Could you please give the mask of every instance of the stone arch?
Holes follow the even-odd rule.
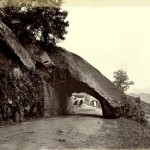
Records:
[[[77,55],[67,51],[61,48],[58,48],[48,53],[50,57],[54,63],[57,69],[55,70],[55,74],[58,75],[57,70],[63,70],[64,73],[60,73],[62,77],[63,75],[64,89],[66,96],[66,102],[69,96],[69,98],[70,98],[73,92],[80,93],[80,92],[84,92],[96,98],[100,103],[102,108],[104,118],[115,118],[121,116],[120,110],[124,105],[123,101],[126,97],[126,95],[109,80],[95,68],[87,62],[84,59]],[[59,80],[60,76],[60,75],[57,76],[57,81]]]
[[[80,82],[68,76],[67,77],[67,83],[66,85],[67,89],[68,97],[71,97],[72,93],[76,92],[77,93],[85,92],[86,93],[92,96],[97,99],[100,103],[102,108],[103,117],[108,118],[115,118],[116,116],[113,111],[114,111],[113,107],[109,104],[105,98],[100,95],[93,89],[86,84],[87,83]]]
[[[50,112],[54,115],[63,115],[67,109],[67,101],[70,96],[72,92],[85,92],[99,100],[101,104],[103,112],[104,117],[111,118],[122,116],[122,115],[127,116],[129,111],[124,111],[124,107],[127,107],[132,110],[132,104],[134,107],[135,103],[131,101],[135,101],[135,99],[127,96],[109,80],[99,71],[79,56],[66,50],[59,47],[48,47],[45,51],[36,43],[27,43],[23,46],[18,39],[11,29],[9,29],[0,19],[0,33],[1,37],[5,42],[0,41],[4,45],[1,45],[0,49],[9,49],[12,53],[11,57],[16,58],[17,61],[13,60],[15,66],[21,65],[23,70],[27,69],[34,72],[34,71],[38,70],[39,75],[40,77],[42,73],[43,88],[44,102],[44,109],[45,105],[49,116]],[[30,53],[35,50],[38,51],[43,51],[44,56],[44,57],[49,58],[43,61],[43,59],[41,61],[41,57],[43,58],[43,55],[36,53]],[[53,72],[54,68],[61,71],[65,72],[58,74],[58,77],[53,76]],[[39,67],[37,62],[43,63],[43,67]],[[55,80],[54,84],[48,81],[46,80]],[[126,106],[126,100],[131,102]],[[138,104],[141,100],[136,100]],[[140,111],[140,106],[136,109]],[[7,45],[7,48],[2,46]],[[60,71],[56,71],[56,75],[57,73]],[[137,115],[135,110],[135,116]]]

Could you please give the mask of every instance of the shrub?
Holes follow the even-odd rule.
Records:
[[[141,122],[139,123],[143,124],[147,124],[148,120],[147,122],[147,118],[146,115],[142,107],[141,101],[140,98],[136,98],[131,96],[127,96],[126,100],[125,98],[124,101],[125,105],[123,109],[122,110],[123,117],[124,115],[125,117],[135,121]]]

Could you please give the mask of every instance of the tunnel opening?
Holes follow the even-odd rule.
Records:
[[[111,118],[109,119],[117,118],[116,111],[106,99],[99,93],[89,85],[86,83],[80,80],[76,80],[76,78],[72,76],[68,71],[66,77],[67,78],[66,83],[66,88],[68,97],[71,97],[72,95],[72,93],[79,93],[83,92],[88,94],[98,100],[101,106],[102,110],[102,116],[105,118]]]
[[[101,104],[100,103],[97,99],[90,95],[84,92],[85,93],[80,92],[82,93],[77,93],[73,92],[70,98],[70,99],[73,111],[71,114],[74,115],[86,116],[93,117],[103,117]]]
[[[80,100],[80,102],[76,102],[72,103],[70,99],[73,95],[74,97],[74,93],[85,93],[91,96],[90,100],[88,101],[96,100],[94,101],[89,103],[89,105],[96,105],[97,102],[100,107],[101,105],[101,113],[97,116],[101,117],[100,116],[104,118],[117,118],[116,113],[116,111],[109,102],[108,99],[105,99],[107,93],[103,93],[103,91],[99,92],[84,81],[81,80],[79,76],[77,79],[74,75],[73,77],[70,72],[64,69],[65,70],[60,69],[56,69],[54,75],[54,86],[52,83],[52,89],[53,89],[51,93],[52,93],[51,100],[49,105],[53,107],[49,108],[46,109],[50,110],[54,110],[58,115],[66,115],[72,113],[72,110],[75,108],[74,105],[78,105],[80,107],[77,107],[81,110],[82,107],[85,101],[84,100]],[[85,106],[89,107],[88,105]],[[55,100],[55,101],[52,100],[56,99]],[[84,111],[83,109],[82,113]],[[89,113],[84,113],[87,114]]]

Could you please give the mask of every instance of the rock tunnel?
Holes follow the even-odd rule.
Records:
[[[70,78],[68,78],[67,83],[67,93],[69,94],[68,96],[70,97],[72,93],[84,93],[82,92],[89,94],[89,95],[94,97],[95,98],[100,102],[102,109],[102,114],[104,118],[114,118],[118,117],[114,114],[114,110],[113,107],[109,104],[105,98],[100,95],[94,90],[90,87],[86,85],[86,84],[75,80]]]
[[[79,93],[83,92],[88,94],[92,96],[97,99],[100,103],[102,108],[103,116],[103,117],[108,118],[114,118],[119,117],[120,113],[118,108],[121,108],[123,104],[122,99],[126,97],[124,93],[118,89],[115,85],[104,76],[95,68],[92,66],[82,58],[77,55],[76,55],[61,48],[58,49],[48,54],[58,69],[59,68],[61,69],[59,70],[64,70],[63,77],[64,83],[64,87],[66,91],[67,98],[71,96],[73,92]],[[58,79],[60,75],[57,75],[56,79]],[[55,74],[61,74],[56,71]]]
[[[38,45],[34,42],[21,44],[13,32],[0,20],[0,32],[2,36],[12,52],[17,56],[24,66],[25,66],[30,70],[39,70],[36,65],[37,61],[43,64],[43,68],[39,71],[45,73],[43,74],[48,74],[49,78],[54,81],[49,81],[43,76],[44,97],[45,105],[45,110],[51,110],[52,114],[54,109],[58,110],[60,112],[55,115],[62,115],[69,106],[67,101],[73,92],[84,92],[96,98],[100,103],[102,107],[103,116],[107,118],[113,118],[117,117],[121,115],[118,108],[124,107],[123,99],[127,96],[120,90],[109,80],[99,71],[79,56],[66,50],[59,47],[52,49],[49,46],[49,50],[45,51]],[[49,62],[46,64],[43,62]],[[44,66],[47,69],[43,69]],[[54,102],[57,101],[57,103]]]

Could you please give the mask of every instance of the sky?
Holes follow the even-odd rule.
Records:
[[[113,72],[122,69],[126,71],[130,79],[136,83],[129,88],[128,92],[137,92],[137,90],[142,92],[147,89],[150,91],[150,53],[150,5],[143,5],[136,3],[137,6],[135,8],[134,4],[129,5],[129,3],[121,4],[115,3],[109,5],[108,0],[106,0],[107,4],[97,3],[103,0],[97,1],[98,0],[89,1],[89,3],[85,3],[84,0],[77,0],[73,2],[69,0],[63,4],[62,7],[69,12],[67,19],[70,23],[69,27],[67,28],[68,34],[65,36],[66,40],[58,44],[70,51],[75,53],[82,57],[101,72],[105,76],[113,82]]]

